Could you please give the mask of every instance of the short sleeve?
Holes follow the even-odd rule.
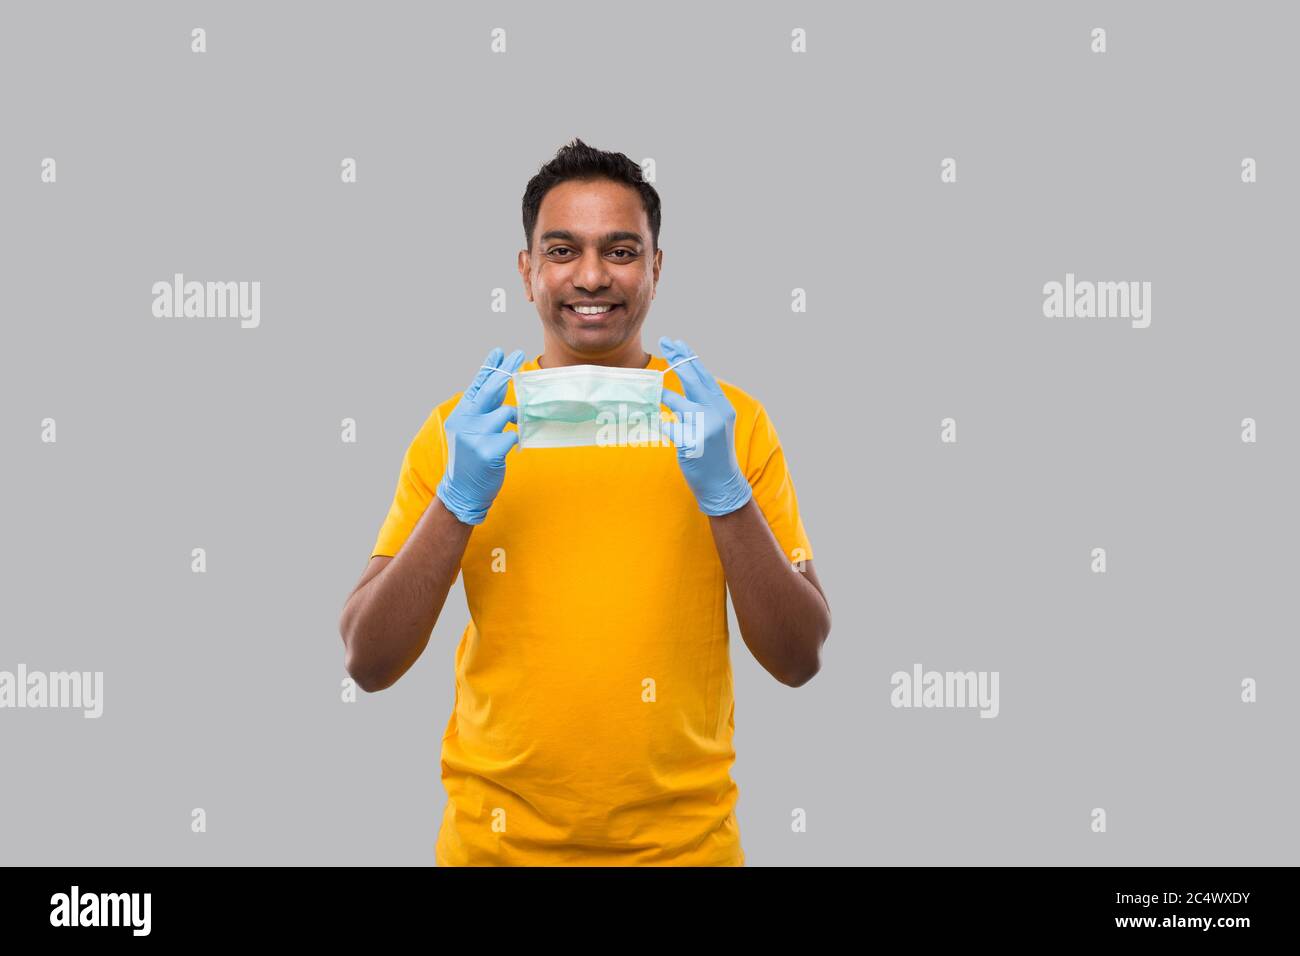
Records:
[[[432,499],[446,466],[446,443],[444,427],[443,406],[435,408],[409,445],[403,459],[392,503],[375,542],[371,555],[395,556],[410,535]]]
[[[764,407],[756,402],[757,414],[747,445],[748,450],[744,465],[746,477],[753,490],[753,496],[783,551],[790,561],[811,560],[813,556],[812,547],[800,517],[795,489],[777,433]]]

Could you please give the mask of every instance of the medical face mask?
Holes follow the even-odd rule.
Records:
[[[517,372],[513,374],[520,448],[573,447],[577,446],[637,444],[659,439],[660,405],[665,372],[698,357],[692,356],[676,363],[669,369],[640,369],[591,365],[577,365]],[[481,367],[503,372],[506,370],[485,365]]]

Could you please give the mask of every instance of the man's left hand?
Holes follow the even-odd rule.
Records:
[[[739,467],[735,450],[735,409],[713,377],[697,359],[678,365],[675,371],[682,383],[686,398],[666,388],[662,392],[662,403],[675,413],[680,421],[667,426],[676,448],[680,467],[703,512],[711,516],[722,516],[737,510],[752,500],[752,489]],[[684,341],[661,337],[659,345],[670,365],[695,354]]]

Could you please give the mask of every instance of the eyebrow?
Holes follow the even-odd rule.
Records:
[[[644,246],[644,241],[640,233],[628,231],[612,231],[600,238],[600,244],[607,244],[620,241],[632,241]],[[557,239],[566,241],[576,244],[581,244],[577,236],[568,230],[549,230],[542,235],[539,241],[544,242],[551,239]]]

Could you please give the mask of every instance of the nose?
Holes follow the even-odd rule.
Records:
[[[590,292],[598,291],[610,284],[610,276],[608,264],[604,259],[599,249],[593,246],[586,250],[575,267],[573,281],[576,286]]]

